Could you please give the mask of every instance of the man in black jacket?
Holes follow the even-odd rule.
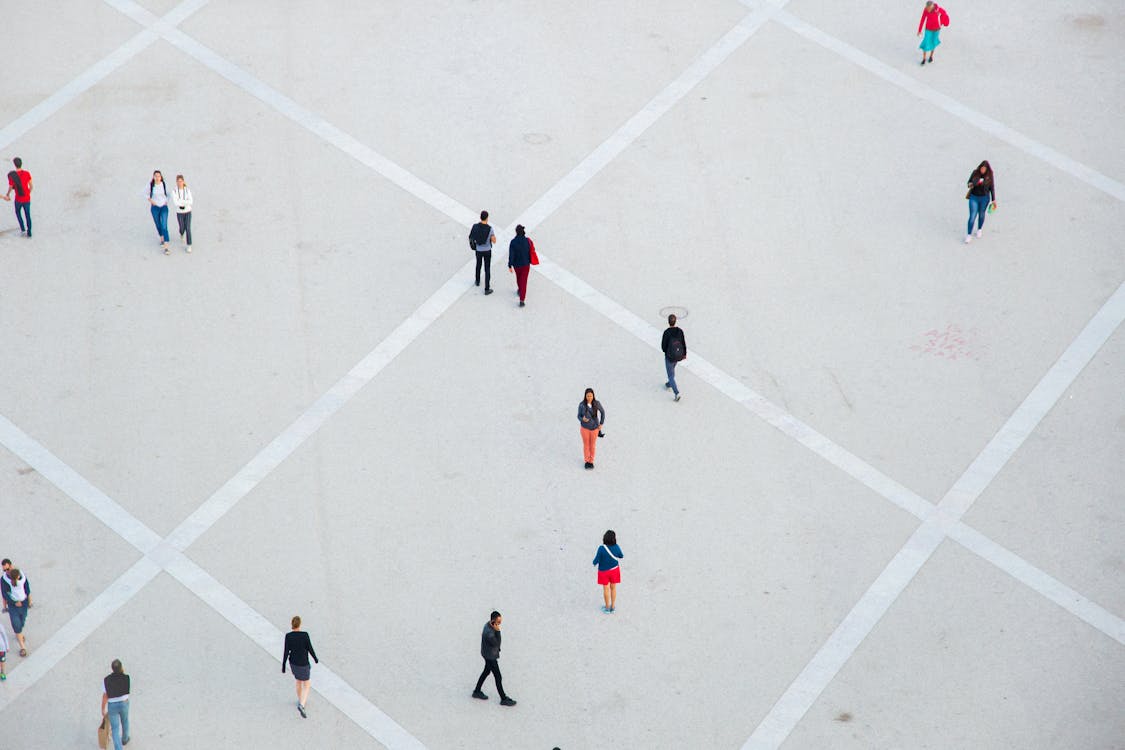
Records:
[[[673,314],[668,315],[668,327],[665,331],[662,338],[662,350],[665,355],[665,359],[667,380],[664,388],[673,390],[675,402],[680,400],[680,394],[675,379],[675,368],[677,363],[687,357],[686,341],[682,329],[677,328],[677,317]]]
[[[488,697],[481,689],[485,680],[490,673],[494,676],[495,684],[500,695],[502,706],[514,706],[517,702],[506,695],[502,683],[502,678],[498,664],[501,647],[501,627],[502,617],[499,612],[493,611],[490,616],[490,620],[483,628],[481,640],[481,654],[485,661],[485,667],[479,678],[471,697],[486,701]]]

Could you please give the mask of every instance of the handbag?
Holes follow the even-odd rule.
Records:
[[[535,248],[533,241],[529,238],[528,239],[530,250],[530,261],[531,265],[539,265],[539,259],[537,254]]]
[[[97,737],[98,747],[102,750],[107,750],[110,739],[110,727],[108,717],[103,716],[101,723],[97,730]]]

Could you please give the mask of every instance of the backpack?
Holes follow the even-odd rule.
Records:
[[[950,24],[950,18],[947,12],[944,8],[938,7],[939,17],[939,22],[942,27],[948,27]]]
[[[682,337],[672,337],[668,344],[667,357],[670,361],[680,361],[684,358],[686,354],[684,341]]]
[[[477,223],[471,229],[469,237],[469,243],[470,247],[473,251],[477,250],[478,245],[486,245],[491,235],[491,230],[490,226],[482,223]]]

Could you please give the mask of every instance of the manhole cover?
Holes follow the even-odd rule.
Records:
[[[544,145],[552,140],[548,134],[542,133],[525,133],[523,136],[523,140],[530,145]]]
[[[677,319],[680,320],[684,319],[689,316],[689,312],[687,308],[679,306],[667,306],[662,308],[661,308],[659,313],[661,317],[666,319],[668,315],[672,314],[676,315]]]

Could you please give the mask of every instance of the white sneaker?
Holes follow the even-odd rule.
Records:
[[[972,240],[972,235],[966,235],[964,241],[965,244],[970,244]]]
[[[982,228],[978,228],[975,233],[975,238],[980,238],[982,235]]]

